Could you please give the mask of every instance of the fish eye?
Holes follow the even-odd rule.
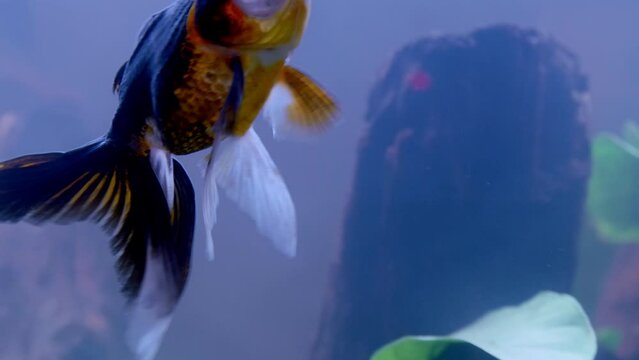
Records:
[[[234,0],[234,3],[247,15],[251,17],[260,18],[268,18],[278,13],[286,4],[290,0]]]

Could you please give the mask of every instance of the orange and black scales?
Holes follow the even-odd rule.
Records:
[[[226,100],[233,78],[233,74],[230,65],[230,56],[207,45],[213,42],[224,46],[225,33],[236,33],[238,29],[247,27],[241,15],[231,2],[226,2],[223,8],[204,7],[197,9],[194,4],[189,11],[184,38],[177,49],[174,71],[171,83],[173,102],[161,116],[159,124],[165,146],[174,154],[187,154],[201,150],[211,146],[214,140],[214,135],[211,130],[218,118]],[[242,135],[248,130],[267,98],[271,89],[281,72],[284,60],[266,66],[262,65],[255,55],[244,54],[240,56],[244,72],[245,90],[235,123],[230,125],[230,132],[235,135]],[[208,40],[202,40],[205,35]]]

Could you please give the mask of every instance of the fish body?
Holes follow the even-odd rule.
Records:
[[[336,116],[337,106],[328,94],[305,74],[287,64],[288,57],[301,41],[309,13],[308,0],[179,0],[151,17],[140,33],[136,49],[116,74],[114,89],[120,100],[108,133],[87,145],[68,152],[30,155],[0,163],[0,222],[30,221],[35,223],[92,220],[101,224],[112,237],[111,242],[124,292],[131,307],[131,319],[127,339],[138,359],[149,360],[154,357],[188,280],[195,220],[195,193],[188,175],[174,156],[188,154],[209,148],[202,205],[209,255],[213,255],[211,231],[215,223],[220,189],[256,222],[258,230],[272,240],[277,248],[290,255],[295,253],[296,223],[294,206],[281,175],[252,127],[254,121],[266,103],[275,128],[282,126],[310,130],[323,128]]]
[[[245,90],[234,124],[229,124],[228,133],[237,136],[243,136],[252,125],[274,86],[283,80],[288,54],[298,45],[307,22],[308,6],[305,0],[290,0],[272,17],[261,19],[241,16],[241,9],[231,1],[226,1],[218,8],[205,4],[198,12],[198,3],[191,0],[181,0],[153,17],[141,34],[140,43],[131,60],[125,65],[120,79],[116,80],[122,106],[114,122],[114,137],[119,138],[134,135],[144,134],[145,123],[132,125],[118,122],[153,118],[156,122],[166,149],[173,154],[184,155],[210,147],[214,142],[213,125],[218,120],[232,84],[233,72],[229,63],[234,56],[239,58],[244,72]],[[149,148],[141,136],[132,142],[141,142],[140,149]],[[217,16],[234,21],[215,20]]]

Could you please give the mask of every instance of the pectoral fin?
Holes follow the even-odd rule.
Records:
[[[338,106],[331,96],[313,80],[305,74],[298,70],[289,66],[285,66],[280,80],[273,89],[265,107],[265,115],[271,120],[276,136],[285,135],[290,132],[319,131],[324,129],[330,125],[336,117],[338,112]]]

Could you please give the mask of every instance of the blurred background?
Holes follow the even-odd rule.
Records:
[[[218,225],[215,229],[216,261],[207,262],[200,216],[198,211],[192,277],[156,359],[337,359],[365,359],[367,351],[406,333],[444,333],[482,314],[486,308],[526,299],[530,291],[550,288],[575,293],[600,329],[638,335],[631,316],[639,316],[634,294],[639,292],[639,280],[623,270],[639,266],[628,254],[633,237],[622,244],[605,241],[586,210],[586,186],[590,172],[590,141],[604,131],[619,133],[628,120],[639,119],[639,43],[638,2],[631,0],[536,0],[456,0],[353,1],[315,0],[307,34],[291,62],[324,85],[339,100],[342,111],[339,123],[324,134],[304,141],[273,141],[265,123],[256,126],[287,182],[299,212],[299,255],[293,260],[281,256],[233,204],[222,199]],[[570,58],[569,65],[558,65],[559,78],[566,74],[566,83],[557,90],[557,96],[579,97],[567,113],[530,117],[549,121],[537,146],[543,150],[547,141],[578,143],[574,162],[569,157],[562,166],[579,168],[575,187],[578,191],[569,211],[570,227],[556,248],[544,232],[538,234],[553,261],[540,258],[540,267],[555,267],[564,278],[518,278],[530,287],[500,299],[499,291],[510,284],[491,277],[492,287],[479,286],[491,272],[467,280],[485,291],[496,291],[495,300],[465,298],[465,302],[482,304],[463,316],[450,309],[450,321],[435,325],[373,324],[391,331],[361,337],[381,342],[363,345],[360,355],[340,355],[335,337],[350,318],[344,315],[368,302],[357,297],[381,298],[375,316],[393,318],[402,303],[384,295],[393,292],[421,298],[415,291],[403,291],[391,269],[394,263],[405,263],[400,252],[385,250],[383,241],[406,244],[420,259],[410,259],[418,270],[402,269],[402,282],[413,273],[412,286],[438,293],[447,282],[429,279],[437,269],[422,269],[418,265],[435,257],[427,247],[412,248],[400,232],[385,228],[386,239],[376,240],[350,234],[351,218],[367,196],[366,179],[374,182],[388,173],[366,173],[364,165],[373,136],[374,124],[395,119],[392,113],[380,118],[379,113],[397,110],[397,118],[419,128],[420,121],[454,131],[466,126],[457,117],[447,125],[447,113],[407,112],[402,107],[422,103],[402,93],[394,78],[402,79],[413,70],[401,60],[435,66],[457,59],[455,52],[429,64],[430,49],[396,54],[406,46],[437,36],[452,36],[450,46],[457,46],[475,30],[499,24],[509,24],[542,34],[550,45],[529,50],[538,62],[517,62],[512,69],[483,55],[481,64],[469,61],[453,69],[485,66],[486,72],[506,69],[512,74],[533,70],[537,63],[554,70],[555,56]],[[116,71],[132,52],[137,33],[147,18],[170,2],[157,0],[87,2],[78,0],[0,0],[0,147],[0,158],[6,159],[27,153],[68,150],[84,144],[107,132],[117,102],[110,88]],[[123,303],[117,289],[107,237],[92,224],[41,227],[0,224],[0,359],[100,359],[123,359]],[[509,255],[508,249],[494,255],[489,230],[476,229],[472,249],[460,243],[436,256],[441,263],[462,262],[468,251],[497,263]],[[449,101],[448,109],[482,102],[482,90],[509,83],[505,74],[506,78],[465,79],[479,82],[458,104],[443,95],[426,101]],[[423,220],[423,229],[410,233],[425,243],[444,230],[428,231],[429,222],[441,222],[436,211],[426,212],[418,208],[404,210]],[[510,139],[509,129],[496,134],[471,130],[459,134],[462,143],[467,135],[478,149],[495,143],[488,138]],[[197,194],[201,194],[201,163],[204,153],[181,158],[192,178]],[[497,36],[485,41],[489,54],[510,60],[511,44]],[[340,280],[363,268],[379,292],[353,288],[359,279],[344,283]],[[639,355],[629,334],[622,346],[615,342],[607,348],[625,360]],[[439,70],[419,72],[411,78],[413,89],[426,91]],[[419,192],[425,202],[448,186],[443,182],[423,185],[428,191]],[[428,306],[442,305],[434,311],[447,313],[446,305],[455,295],[453,290]],[[537,35],[527,33],[514,36],[514,43],[535,44]],[[489,203],[510,196],[498,189],[483,193]],[[404,127],[382,128],[393,144]],[[381,108],[387,89],[399,108]],[[455,91],[462,75],[452,74],[456,82],[447,83],[445,77],[436,80]],[[624,314],[615,310],[616,293],[624,293]],[[445,158],[427,159],[414,156],[409,163],[445,162]],[[527,118],[513,110],[515,121],[525,127]],[[501,92],[488,99],[499,107]],[[429,177],[426,166],[414,175]],[[519,33],[515,28],[499,28],[505,33]],[[512,241],[532,242],[537,239],[526,237]],[[456,239],[469,233],[445,234]],[[534,224],[536,216],[521,214]],[[538,270],[521,267],[522,274]],[[454,280],[464,283],[461,271]],[[511,220],[485,218],[485,222]],[[555,115],[559,129],[552,128]],[[446,270],[437,275],[446,279]]]

